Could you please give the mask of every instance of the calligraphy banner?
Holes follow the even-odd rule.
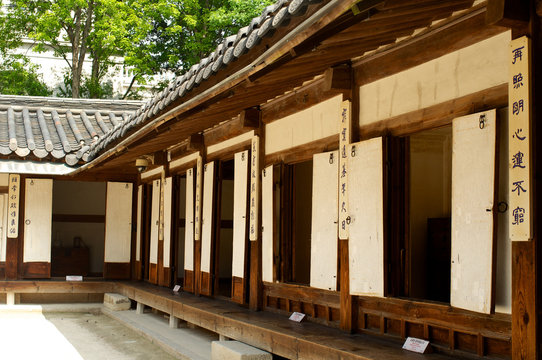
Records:
[[[250,179],[250,197],[249,214],[250,218],[249,227],[249,237],[250,241],[256,241],[258,238],[258,224],[259,194],[260,180],[259,176],[260,172],[259,165],[259,151],[260,141],[259,136],[255,136],[252,138],[251,149],[251,156]]]
[[[196,174],[196,194],[195,198],[194,231],[194,240],[199,241],[201,237],[201,217],[202,213],[201,209],[202,203],[201,199],[202,195],[202,183],[203,175],[202,177],[203,167],[203,160],[201,155],[198,155],[197,159]]]
[[[20,175],[16,174],[10,174],[9,179],[8,204],[8,238],[18,238],[18,229],[19,207],[20,181]]]
[[[340,148],[339,159],[339,184],[338,203],[339,209],[338,213],[339,233],[339,239],[344,240],[349,238],[348,226],[350,219],[348,211],[348,200],[347,179],[348,167],[347,165],[349,146],[351,142],[351,105],[350,101],[343,101],[341,105],[339,128],[339,144]]]
[[[531,107],[530,103],[531,93],[530,84],[531,72],[530,40],[525,36],[511,41],[509,52],[509,67],[510,71],[509,78],[509,181],[510,240],[515,241],[527,241],[532,238],[531,205],[532,193],[530,183],[531,176],[530,155],[531,140],[530,135]]]

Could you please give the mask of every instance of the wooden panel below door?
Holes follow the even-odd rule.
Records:
[[[149,266],[149,282],[154,284],[158,284],[158,268],[157,270],[158,265],[153,263],[150,263]]]
[[[51,270],[51,263],[47,262],[27,262],[23,264],[23,278],[50,278]]]
[[[142,265],[141,261],[135,261],[134,264],[134,276],[135,280],[142,280]]]
[[[104,278],[109,279],[130,279],[130,263],[112,263],[104,262],[104,270],[103,274]]]
[[[0,265],[0,279],[5,279],[5,262],[1,262]]]
[[[184,278],[183,289],[184,291],[193,293],[194,291],[194,272],[189,270],[184,270]]]
[[[236,302],[240,304],[244,304],[245,303],[246,295],[246,279],[233,276],[232,279],[232,292],[231,297],[232,301]]]
[[[212,292],[212,284],[211,277],[210,273],[201,271],[201,283],[200,294],[210,296]]]
[[[162,273],[160,277],[160,283],[159,285],[167,287],[169,287],[171,283],[171,268],[169,267],[162,267],[161,271]]]

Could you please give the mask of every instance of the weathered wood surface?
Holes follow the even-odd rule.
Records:
[[[309,322],[296,323],[288,320],[286,316],[264,312],[253,312],[230,302],[199,297],[185,293],[176,296],[169,290],[147,284],[122,282],[117,284],[117,291],[135,300],[206,329],[265,350],[281,356],[293,359],[404,359],[420,359],[419,355],[402,351],[400,342],[381,340],[363,334],[348,335],[341,331]],[[424,359],[448,359],[449,357],[438,354],[424,355]]]
[[[68,282],[70,281],[0,281],[0,293],[10,292],[21,293],[96,293],[115,292],[116,282],[96,281]]]

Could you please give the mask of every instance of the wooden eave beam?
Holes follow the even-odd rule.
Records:
[[[322,77],[287,94],[262,105],[262,123],[268,123],[295,113],[310,107],[337,95],[342,94],[348,98],[351,94],[352,71],[349,64],[344,64],[335,67],[329,68]]]
[[[250,108],[242,111],[238,116],[233,119],[215,127],[204,133],[204,142],[206,146],[212,145],[218,143],[246,132],[252,130],[259,128],[260,120],[260,110],[257,108]]]

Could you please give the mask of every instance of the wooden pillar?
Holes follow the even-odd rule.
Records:
[[[261,197],[261,193],[260,189],[257,189],[257,193],[258,199],[257,203],[258,211],[258,220],[255,240],[249,240],[250,252],[250,263],[249,306],[250,310],[255,311],[261,310],[263,302],[262,266],[262,238]],[[259,138],[258,156],[260,165],[257,170],[256,176],[260,178],[260,185],[261,183],[261,173],[260,169],[263,168],[265,156],[265,127],[261,120],[261,113],[258,109],[257,117],[259,122],[259,127],[255,133]],[[251,165],[251,174],[253,170]]]

